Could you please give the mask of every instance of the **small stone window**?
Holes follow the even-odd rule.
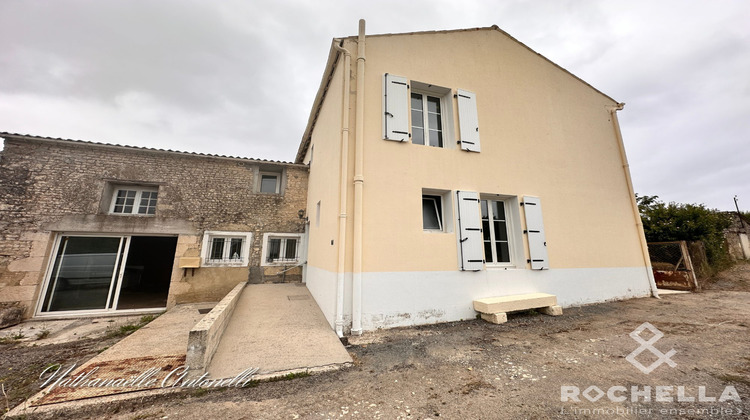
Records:
[[[155,215],[158,196],[158,188],[154,187],[132,186],[114,186],[110,208],[110,213],[124,215],[142,215],[151,216]]]

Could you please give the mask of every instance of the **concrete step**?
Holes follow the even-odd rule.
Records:
[[[555,295],[540,293],[533,293],[529,294],[515,295],[496,297],[492,297],[474,300],[473,305],[475,310],[481,313],[481,317],[488,322],[499,324],[507,321],[507,313],[510,312],[537,309],[542,313],[553,316],[557,316],[562,315],[562,308],[557,305],[557,300]]]
[[[557,305],[557,300],[555,295],[543,293],[532,293],[528,294],[514,295],[498,297],[492,297],[474,300],[473,302],[474,308],[477,312],[491,314],[503,312],[508,312],[526,310],[537,308]]]

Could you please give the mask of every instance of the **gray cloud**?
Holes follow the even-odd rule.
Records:
[[[322,73],[331,38],[355,34],[359,17],[368,20],[368,33],[407,32],[498,25],[524,43],[616,99],[629,103],[619,114],[636,190],[643,194],[658,195],[668,201],[699,202],[730,210],[734,193],[750,205],[750,188],[745,181],[750,160],[748,117],[750,113],[750,38],[750,4],[734,0],[717,5],[696,1],[648,1],[610,2],[567,0],[487,2],[479,1],[271,1],[159,1],[104,2],[89,0],[62,0],[44,3],[11,1],[0,2],[0,130],[4,131],[183,150],[289,160],[294,157]]]

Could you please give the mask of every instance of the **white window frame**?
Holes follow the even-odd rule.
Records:
[[[200,257],[201,257],[202,266],[207,267],[244,267],[249,265],[249,259],[252,246],[252,240],[253,234],[249,232],[217,231],[205,231],[203,237]],[[211,250],[214,238],[221,238],[231,243],[231,239],[242,239],[242,246],[240,259],[233,259],[227,255],[229,251],[229,247],[225,247],[224,253],[226,258],[222,258],[221,260],[211,259]]]
[[[481,201],[488,201],[488,215],[490,223],[490,233],[491,247],[493,254],[493,258],[496,258],[496,245],[494,229],[492,229],[492,207],[489,203],[491,201],[503,203],[504,207],[510,262],[501,262],[485,261],[485,265],[489,268],[496,267],[500,268],[519,267],[523,265],[524,259],[524,255],[518,253],[523,251],[523,237],[520,228],[520,213],[518,209],[519,205],[518,197],[495,194],[480,194],[479,212],[480,222],[483,222],[481,211]],[[482,232],[482,251],[484,256],[484,232]]]
[[[453,119],[454,110],[453,103],[453,93],[451,89],[432,85],[410,80],[410,87],[408,97],[408,112],[410,139],[412,144],[445,149],[450,149],[454,148],[455,138]],[[442,140],[442,146],[430,146],[429,141],[429,118],[427,108],[427,97],[432,97],[440,99],[440,113]],[[424,144],[420,144],[414,143],[414,139],[412,115],[411,98],[412,94],[422,95],[423,116]]]
[[[453,210],[451,196],[453,191],[447,190],[431,189],[423,188],[419,207],[422,223],[422,230],[426,233],[449,233],[453,232]],[[435,197],[440,199],[439,203],[440,207],[439,212],[440,217],[439,219],[440,229],[426,229],[424,226],[424,218],[422,202],[426,196]]]
[[[412,91],[410,95],[410,115],[416,110],[411,107],[412,101],[414,96],[419,96],[421,99],[422,127],[418,127],[423,131],[422,145],[426,146],[444,148],[446,144],[445,121],[445,116],[444,111],[445,107],[443,98],[434,94],[420,91]],[[429,98],[437,99],[440,107],[439,119],[440,121],[440,126],[439,130],[435,127],[431,127],[429,121]],[[439,131],[441,135],[441,144],[436,146],[430,144],[430,131]],[[415,122],[412,118],[411,123],[412,143],[416,145],[414,132],[416,128],[414,124]]]
[[[438,223],[438,228],[429,228],[425,227],[424,212],[424,207],[422,207],[423,211],[423,215],[422,219],[423,223],[423,230],[429,232],[436,232],[434,231],[443,232],[444,230],[444,212],[442,211],[443,207],[442,196],[439,196],[427,194],[422,194],[422,206],[424,206],[424,200],[431,200],[434,204],[435,213]]]
[[[259,193],[268,194],[279,194],[281,185],[282,178],[282,174],[277,172],[269,172],[259,171],[258,190]],[[262,186],[263,176],[272,176],[276,178],[276,184],[274,192],[262,191]]]
[[[115,215],[128,216],[134,215],[151,217],[155,216],[156,211],[158,204],[158,187],[131,186],[127,185],[115,185],[113,188],[112,198],[110,203],[109,214]],[[117,204],[118,193],[121,191],[135,191],[136,194],[132,208],[130,212],[114,212]],[[157,206],[154,207],[154,214],[144,213],[139,213],[140,203],[144,193],[157,193]]]
[[[302,248],[302,241],[303,235],[299,233],[265,233],[263,237],[263,243],[261,253],[261,266],[274,266],[295,265],[300,263],[303,249]],[[269,245],[270,239],[281,239],[282,241],[280,255],[286,253],[286,239],[296,239],[296,256],[295,260],[272,261],[268,262],[267,257],[269,250]]]

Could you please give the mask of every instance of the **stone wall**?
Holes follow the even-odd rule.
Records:
[[[0,156],[0,302],[18,302],[26,307],[26,317],[32,314],[57,232],[140,234],[165,234],[179,236],[169,300],[169,304],[192,301],[217,301],[240,281],[262,282],[276,280],[275,272],[260,267],[263,233],[304,233],[304,223],[297,211],[306,208],[307,167],[303,165],[238,158],[231,158],[75,141],[4,134],[5,147]],[[181,256],[200,256],[201,239],[206,230],[254,233],[248,268],[203,267],[188,273],[176,267]],[[145,184],[158,187],[158,202],[155,216],[126,216],[109,214],[112,186],[119,183]],[[280,194],[258,193],[258,173],[268,171],[282,174]],[[282,280],[300,279],[301,269],[297,268],[286,273]]]
[[[740,215],[735,212],[727,212],[728,217],[731,219],[731,225],[724,232],[730,257],[734,260],[745,260],[750,259],[750,240],[749,236],[750,230],[750,221],[740,217]]]

